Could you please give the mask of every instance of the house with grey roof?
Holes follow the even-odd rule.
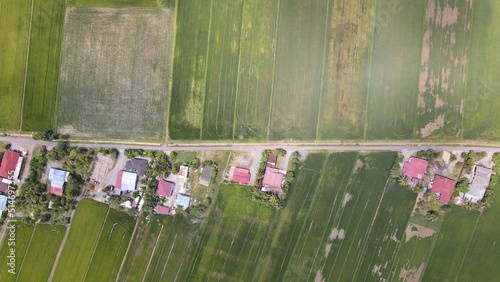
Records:
[[[132,172],[136,173],[139,177],[145,176],[147,169],[149,165],[149,161],[147,159],[135,158],[128,161],[127,160],[126,166],[126,170]]]
[[[212,171],[213,173],[214,168],[210,166],[204,166],[202,170],[202,175],[201,175],[199,183],[204,186],[208,187],[210,184],[212,176]]]
[[[475,171],[474,177],[468,192],[462,196],[463,198],[468,200],[472,202],[477,202],[481,201],[483,197],[490,182],[492,171],[491,169],[486,168],[482,166],[476,166]]]

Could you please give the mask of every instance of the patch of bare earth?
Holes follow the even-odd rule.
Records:
[[[344,206],[352,199],[352,195],[350,193],[346,193],[344,196],[342,203],[342,207],[346,207]]]
[[[431,136],[435,131],[440,129],[444,127],[445,121],[445,116],[444,114],[440,114],[433,122],[428,123],[425,127],[420,129],[420,133],[423,138],[425,138]]]
[[[322,269],[321,269],[316,273],[315,280],[313,281],[318,282],[324,282],[325,280],[323,276],[322,275]]]
[[[334,228],[331,233],[329,239],[332,240],[338,239],[339,240],[343,240],[345,237],[345,231],[344,229],[340,229]]]
[[[436,231],[430,228],[424,227],[416,224],[410,223],[405,230],[406,238],[405,242],[408,242],[411,238],[416,237],[419,239],[427,238],[433,236],[436,232]]]
[[[417,268],[412,268],[408,269],[402,268],[400,273],[399,278],[406,282],[416,282],[420,281],[421,276],[423,272],[425,264],[422,262],[417,270]]]

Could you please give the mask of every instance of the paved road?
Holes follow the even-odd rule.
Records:
[[[329,144],[309,143],[299,143],[295,144],[285,143],[267,143],[221,144],[208,143],[200,144],[183,144],[161,145],[154,145],[143,143],[134,144],[114,143],[81,142],[80,141],[71,142],[71,146],[90,147],[88,148],[105,147],[116,148],[120,150],[131,148],[151,150],[158,150],[169,151],[173,150],[180,151],[206,151],[225,150],[242,151],[254,149],[262,150],[267,149],[281,148],[292,151],[296,150],[305,151],[323,150],[338,151],[395,151],[408,150],[413,151],[427,149],[434,149],[456,151],[474,150],[492,152],[500,152],[500,145],[488,144],[481,145],[471,144],[456,145],[450,144],[417,144],[419,143],[403,144],[398,142],[376,143],[362,143],[358,145]],[[0,137],[0,141],[8,142],[21,145],[44,145],[51,149],[57,142],[7,137]]]

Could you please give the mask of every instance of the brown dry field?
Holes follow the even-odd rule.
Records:
[[[58,104],[58,119],[59,131],[75,136],[138,139],[160,139],[166,135],[166,114],[172,43],[172,32],[168,29],[174,25],[172,11],[164,9],[120,9],[98,8],[68,8],[66,12]]]

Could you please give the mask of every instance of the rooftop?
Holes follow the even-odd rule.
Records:
[[[62,196],[63,194],[63,188],[62,188],[51,186],[50,191],[51,194],[58,196]]]
[[[411,157],[408,162],[405,162],[403,168],[402,173],[410,178],[414,178],[421,179],[425,174],[428,165],[428,161],[423,159],[412,157]]]
[[[22,157],[21,159],[20,153],[13,151],[9,150],[5,150],[4,153],[0,167],[0,177],[10,179],[17,179],[16,173],[16,169],[18,166],[18,162],[21,160],[22,163]],[[20,166],[19,164],[19,168],[20,170]]]
[[[69,172],[67,171],[62,170],[54,168],[50,168],[49,172],[48,179],[51,183],[51,186],[56,188],[60,188],[62,189],[64,185],[64,183],[68,181]]]
[[[0,195],[0,213],[4,210],[7,204],[8,198],[6,196],[2,195]]]
[[[117,190],[124,191],[136,191],[137,175],[138,174],[130,172],[126,171],[118,171],[118,173],[115,188]]]
[[[168,215],[170,211],[170,208],[165,206],[157,205],[155,208],[155,212],[158,214]]]
[[[208,166],[204,166],[202,170],[202,174],[200,178],[200,184],[208,187],[210,183],[212,177],[212,173],[214,169],[213,167]]]
[[[234,171],[232,179],[233,182],[236,182],[242,185],[248,184],[248,183],[250,180],[250,173],[249,169],[244,168],[240,168],[236,167],[235,169],[234,167]]]
[[[174,183],[161,179],[160,179],[157,186],[156,195],[163,197],[170,197],[174,191],[175,185]]]
[[[432,191],[438,194],[440,194],[440,198],[439,200],[442,204],[447,205],[449,202],[452,196],[456,183],[454,180],[444,177],[440,175],[436,175],[434,181],[432,188]]]
[[[285,181],[285,175],[275,168],[268,167],[265,172],[264,177],[262,183],[263,187],[276,193],[280,191]]]
[[[149,166],[149,162],[147,159],[135,158],[128,161],[127,160],[126,166],[126,170],[129,171],[137,173],[138,176],[141,177],[145,175],[148,167]]]
[[[270,152],[267,163],[268,166],[272,166],[272,167],[276,166],[277,160],[277,156],[271,153]]]
[[[475,174],[470,187],[469,191],[465,194],[465,198],[466,198],[474,202],[480,201],[483,197],[489,184],[492,172],[491,169],[486,168],[481,166],[476,166],[475,170]]]
[[[176,205],[185,207],[185,208],[189,207],[191,199],[191,197],[185,195],[179,194],[177,197],[176,201]]]

